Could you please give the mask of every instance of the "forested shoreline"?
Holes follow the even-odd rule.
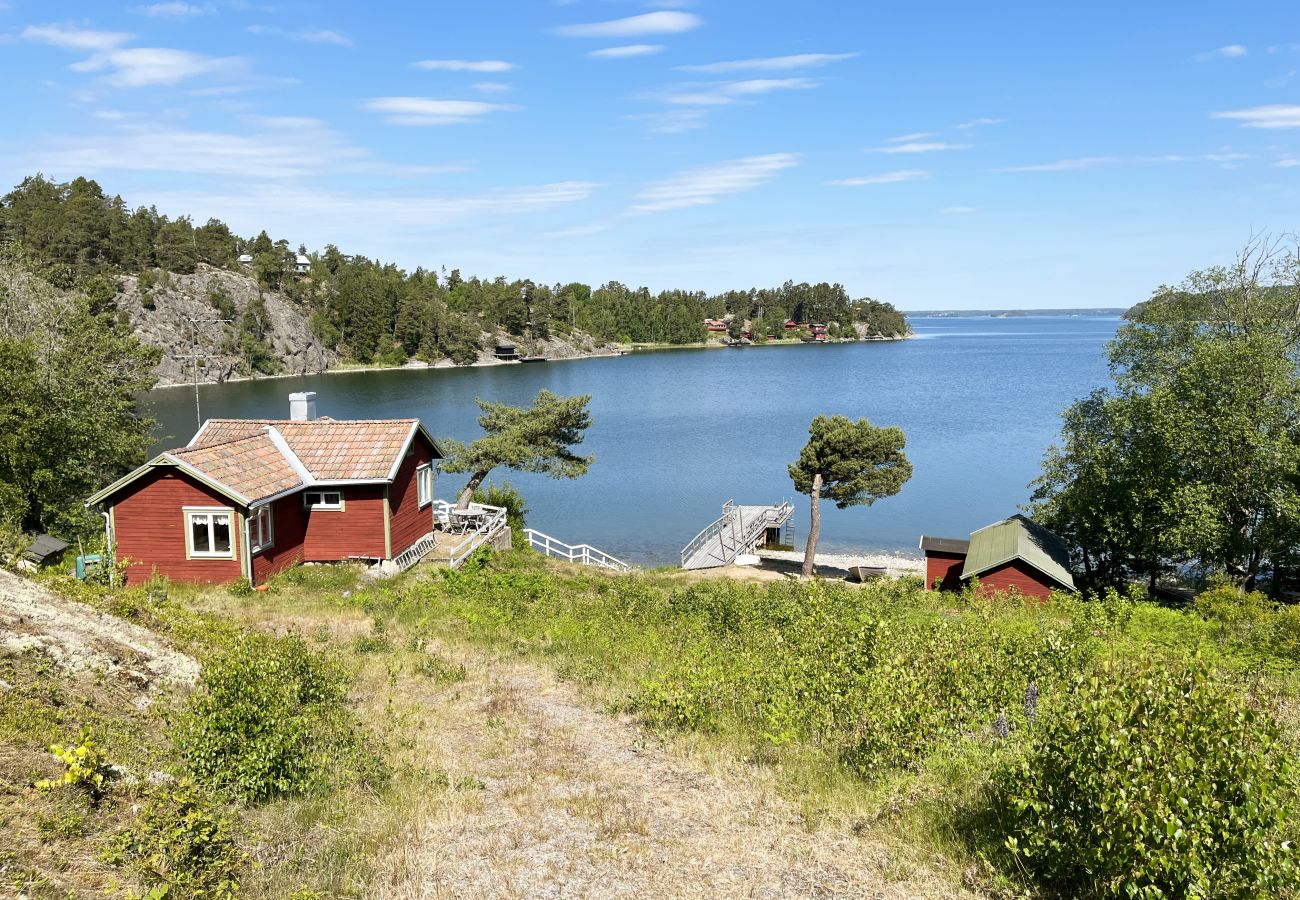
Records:
[[[787,337],[786,320],[831,324],[831,336],[851,339],[901,337],[907,334],[906,318],[890,304],[868,298],[853,299],[841,284],[795,284],[712,293],[668,289],[657,293],[611,281],[596,287],[578,281],[548,285],[525,279],[464,277],[458,268],[418,268],[409,272],[392,263],[347,254],[332,244],[315,253],[263,231],[253,238],[241,237],[216,218],[196,226],[188,216],[170,218],[153,207],[130,209],[121,197],[107,194],[95,181],[81,177],[59,184],[38,174],[27,178],[0,200],[0,242],[8,255],[58,288],[86,293],[94,306],[107,307],[122,293],[122,276],[134,276],[145,309],[159,284],[166,288],[169,275],[188,275],[208,266],[253,277],[259,292],[280,293],[299,310],[322,349],[348,362],[364,365],[399,365],[410,359],[473,364],[497,333],[538,341],[580,334],[597,343],[688,345],[706,341],[705,318],[731,318],[735,332],[748,322],[755,342]],[[220,289],[205,298],[225,322],[225,343],[240,350],[245,376],[280,372],[268,335],[270,324],[260,301],[236,310]]]

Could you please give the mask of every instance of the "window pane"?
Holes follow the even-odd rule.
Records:
[[[336,492],[331,493],[326,493],[324,496],[324,500],[325,504],[335,506],[340,505],[341,501],[341,495]]]
[[[191,514],[190,519],[192,542],[192,548],[195,553],[201,553],[210,552],[211,548],[207,514]]]
[[[230,527],[230,518],[228,514],[214,514],[212,517],[213,550],[217,552],[227,553],[231,550]]]

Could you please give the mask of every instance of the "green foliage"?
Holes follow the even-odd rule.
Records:
[[[1273,720],[1199,667],[1186,668],[1104,668],[1097,674],[1081,677],[1033,735],[1023,758],[998,772],[990,796],[997,822],[1014,862],[1043,885],[1066,896],[1129,897],[1268,897],[1300,887],[1293,833],[1295,822],[1292,764]]]
[[[872,505],[876,500],[895,495],[912,475],[912,467],[903,451],[906,438],[900,428],[874,426],[865,418],[854,421],[842,416],[816,416],[809,428],[810,439],[801,451],[798,460],[787,468],[797,491],[810,495],[814,493],[814,479],[820,474],[820,496],[834,501],[840,510],[855,505]]]
[[[251,632],[204,664],[202,687],[172,729],[172,739],[192,775],[205,783],[218,785],[251,803],[282,795],[316,792],[335,780],[375,780],[383,775],[379,761],[368,747],[369,736],[344,705],[350,678],[335,661],[310,649],[296,634],[279,639]]]
[[[152,422],[140,414],[136,397],[155,383],[148,373],[159,359],[159,350],[144,345],[123,329],[92,314],[85,298],[61,292],[11,263],[0,260],[0,507],[5,518],[30,532],[47,531],[68,537],[101,533],[103,524],[82,505],[86,497],[139,462],[147,448]]]
[[[1264,238],[1247,246],[1233,266],[1194,272],[1179,287],[1162,287],[1118,332],[1108,351],[1114,388],[1096,393],[1066,411],[1062,445],[1048,450],[1042,476],[1035,484],[1035,517],[1079,546],[1080,562],[1106,580],[1119,581],[1130,571],[1155,577],[1168,568],[1191,560],[1202,570],[1224,572],[1249,590],[1260,573],[1288,563],[1300,538],[1300,438],[1293,424],[1300,415],[1300,315],[1300,256]]]
[[[96,800],[101,796],[105,788],[105,783],[111,776],[111,769],[104,751],[92,738],[89,732],[83,729],[77,744],[52,744],[48,750],[65,765],[65,772],[57,779],[44,779],[36,782],[36,788],[46,790],[62,786],[83,790]]]
[[[214,798],[190,779],[184,779],[173,785],[154,789],[130,825],[113,835],[103,855],[106,862],[124,869],[148,887],[148,893],[129,895],[144,900],[201,897],[216,900],[232,900],[240,894],[240,873],[249,865],[249,857],[238,845],[234,824],[220,809]]]
[[[1219,623],[1225,631],[1238,632],[1246,631],[1273,612],[1275,605],[1264,594],[1254,591],[1245,591],[1228,579],[1217,576],[1206,590],[1197,595],[1193,603],[1193,610],[1205,619]]]
[[[493,469],[503,466],[518,471],[546,474],[553,478],[576,478],[586,473],[595,456],[577,456],[571,448],[581,442],[592,420],[588,411],[589,395],[562,397],[542,388],[528,409],[476,399],[483,413],[478,419],[479,426],[487,433],[469,445],[443,440],[442,445],[448,456],[440,465],[445,472],[471,474],[462,495],[462,503],[467,502]]]
[[[472,496],[473,502],[506,508],[507,524],[511,529],[515,546],[526,546],[527,542],[523,532],[526,525],[526,517],[528,510],[524,497],[506,480],[499,485],[489,482],[476,489]]]

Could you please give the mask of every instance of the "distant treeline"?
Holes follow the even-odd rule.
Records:
[[[778,288],[729,291],[720,295],[669,289],[656,294],[612,281],[595,289],[579,282],[549,285],[527,280],[463,278],[459,270],[417,269],[410,273],[390,263],[345,254],[333,245],[311,255],[300,245],[296,254],[287,240],[272,240],[264,230],[251,240],[235,234],[217,218],[197,226],[186,216],[170,219],[153,207],[129,209],[120,196],[108,196],[96,182],[82,177],[60,184],[38,175],[27,178],[0,201],[0,241],[29,267],[54,284],[111,298],[113,276],[157,270],[185,274],[202,264],[241,271],[240,255],[252,256],[246,269],[264,289],[280,291],[298,304],[322,344],[360,362],[400,363],[410,356],[470,362],[481,348],[482,332],[500,329],[517,336],[547,337],[581,330],[601,342],[696,343],[705,340],[705,317],[752,320],[755,340],[785,335],[785,321],[836,323],[835,335],[854,336],[853,323],[865,324],[868,335],[885,336],[906,334],[906,319],[890,304],[869,299],[852,299],[840,284],[787,282]],[[307,273],[299,273],[294,265],[298,253],[310,259]]]

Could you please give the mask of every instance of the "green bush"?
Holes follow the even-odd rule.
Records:
[[[367,746],[367,735],[344,705],[350,678],[334,660],[313,651],[296,635],[276,639],[262,634],[248,634],[204,664],[203,684],[173,728],[172,739],[192,774],[201,781],[227,789],[248,802],[320,790],[335,780],[372,779],[382,776],[382,766]]]
[[[1197,665],[1178,671],[1163,666],[1138,670],[1108,667],[1078,683],[1034,734],[1023,758],[995,774],[991,793],[992,819],[1018,870],[1031,874],[1042,886],[1070,897],[1260,897],[1300,888],[1295,847],[1283,839],[1296,833],[1291,764],[1274,721]]]
[[[1274,655],[1293,662],[1300,662],[1300,605],[1291,605],[1280,608],[1273,618],[1269,638],[1269,650]]]
[[[113,835],[103,855],[104,861],[128,871],[150,890],[141,899],[197,897],[228,900],[239,895],[239,873],[248,864],[248,857],[237,845],[232,822],[222,814],[212,798],[190,780],[183,780],[174,785],[155,789],[140,809],[132,824]]]
[[[1250,630],[1261,620],[1267,618],[1276,606],[1262,593],[1245,591],[1229,580],[1221,578],[1214,578],[1207,589],[1199,594],[1193,601],[1193,610],[1205,620],[1220,623],[1225,634],[1238,636]]]
[[[512,531],[512,538],[515,546],[521,547],[527,544],[523,531],[525,527],[525,521],[528,510],[524,497],[508,481],[504,481],[499,485],[489,482],[476,489],[472,496],[473,502],[506,508],[507,522]]]

